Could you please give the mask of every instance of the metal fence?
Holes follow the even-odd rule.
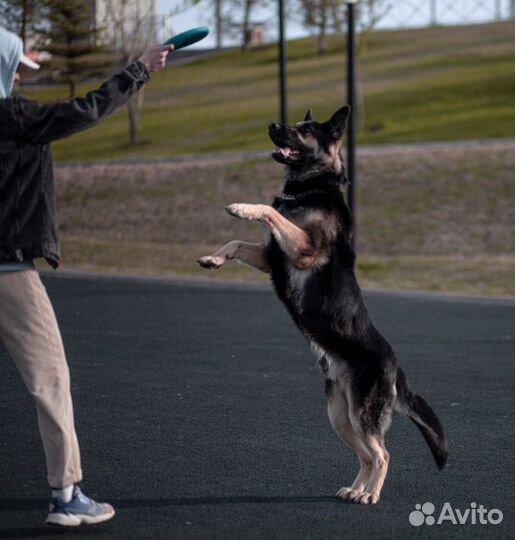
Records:
[[[357,4],[358,28],[387,29],[412,28],[445,25],[462,25],[514,19],[515,11],[515,0],[359,0]],[[275,5],[278,0],[274,0],[259,7],[259,1],[256,17],[263,21],[267,29],[267,41],[277,40],[277,26]],[[164,41],[177,30],[176,17],[182,12],[178,11],[175,15],[161,14],[156,17],[156,41]],[[210,17],[210,7],[206,0],[202,0],[197,7],[198,14],[188,23],[201,25],[213,23]],[[302,26],[301,21],[302,17],[289,17],[288,28],[298,37],[302,35],[303,31],[307,34],[313,31]],[[224,45],[235,44],[237,40],[228,35],[224,35]],[[342,11],[346,11],[345,0],[339,0]]]
[[[375,28],[411,28],[441,25],[457,25],[489,22],[513,19],[515,12],[515,0],[404,0],[386,1],[382,0],[370,1],[362,0],[361,9],[361,25],[366,26],[371,26]],[[373,21],[377,17],[377,22]]]

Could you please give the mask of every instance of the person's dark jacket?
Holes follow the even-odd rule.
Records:
[[[135,62],[103,84],[100,88],[82,97],[67,101],[43,105],[39,102],[16,96],[0,100],[0,263],[27,260],[44,257],[52,267],[56,268],[60,260],[60,247],[58,226],[56,216],[53,172],[50,143],[91,127],[114,112],[121,105],[149,79],[149,74],[142,62]]]

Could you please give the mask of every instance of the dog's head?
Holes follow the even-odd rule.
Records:
[[[341,175],[343,171],[343,164],[340,152],[343,136],[350,112],[350,107],[346,105],[335,112],[328,121],[321,123],[313,120],[311,109],[307,113],[305,119],[293,126],[289,126],[279,123],[269,124],[269,135],[271,139],[278,147],[271,155],[277,161],[285,165],[299,175],[329,171]]]

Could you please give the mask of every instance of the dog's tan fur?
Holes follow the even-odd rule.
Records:
[[[316,259],[308,234],[303,230],[280,214],[272,206],[257,204],[246,204],[236,203],[225,208],[230,215],[242,219],[259,221],[266,225],[283,250],[288,256],[294,266],[299,269],[306,269],[313,265]],[[263,244],[250,244],[237,240],[229,243],[212,255],[200,258],[197,263],[206,268],[219,268],[228,260],[236,260],[262,271],[269,272],[265,257]]]
[[[263,243],[251,243],[235,240],[225,245],[212,255],[199,258],[198,263],[205,268],[219,268],[228,261],[233,260],[259,270],[266,273],[270,273],[268,262],[265,256]]]

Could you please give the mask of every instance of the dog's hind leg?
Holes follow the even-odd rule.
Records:
[[[357,497],[353,498],[354,502],[362,504],[374,504],[378,502],[388,469],[390,457],[384,445],[384,437],[379,435],[364,435],[362,440],[368,451],[372,460],[372,473],[367,485],[362,494],[358,495]]]
[[[362,504],[374,504],[378,502],[388,469],[390,458],[384,443],[384,436],[391,422],[391,418],[395,393],[387,377],[376,381],[368,395],[358,403],[349,395],[350,404],[349,411],[350,420],[355,432],[371,459],[372,470],[369,480],[362,493],[352,498],[354,502]]]
[[[219,268],[229,260],[233,260],[267,273],[271,272],[269,266],[266,256],[263,243],[251,243],[235,240],[225,245],[212,255],[201,257],[196,261],[202,268],[215,269]]]
[[[332,428],[346,444],[355,451],[358,457],[360,465],[360,469],[352,485],[343,487],[336,494],[339,498],[353,500],[362,495],[370,480],[372,472],[372,458],[366,447],[355,432],[350,421],[349,415],[347,398],[334,381],[326,378],[326,392],[328,403],[328,415]]]
[[[359,475],[354,484],[349,490],[344,490],[340,496],[360,504],[374,504],[378,502],[387,472],[390,458],[384,444],[384,435],[390,424],[393,405],[394,394],[384,390],[383,385],[375,384],[365,400],[356,400],[355,390],[348,384],[343,385],[343,379],[339,378],[339,382],[344,391],[347,405],[347,416],[350,427],[346,428],[348,438],[352,441],[352,445],[358,454],[362,467],[363,475]],[[388,386],[387,380],[384,386]]]

